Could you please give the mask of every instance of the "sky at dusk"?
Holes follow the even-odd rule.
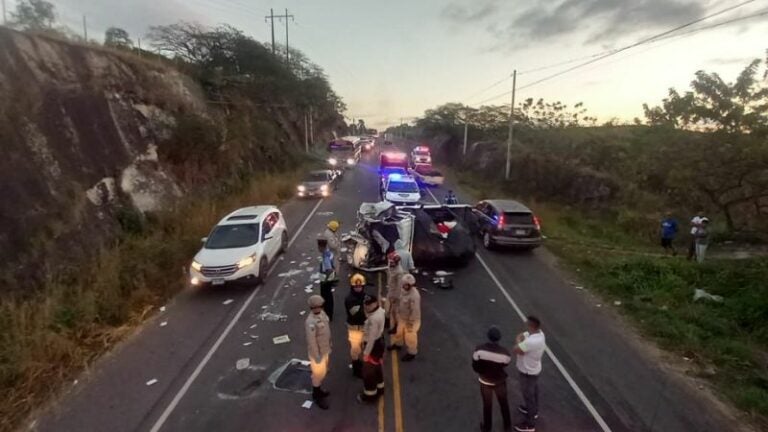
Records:
[[[416,1],[316,0],[54,0],[61,22],[80,32],[82,15],[87,15],[89,37],[101,39],[107,27],[124,27],[134,38],[144,35],[151,25],[169,24],[182,20],[213,26],[225,22],[268,44],[271,30],[264,18],[273,7],[276,14],[289,10],[296,20],[289,23],[290,45],[301,50],[326,71],[333,86],[348,105],[347,118],[364,118],[368,124],[379,128],[421,115],[427,109],[446,102],[508,104],[512,69],[518,69],[519,100],[530,97],[569,103],[584,102],[590,113],[603,121],[615,117],[626,120],[642,115],[642,103],[658,104],[670,86],[685,90],[697,70],[716,72],[730,82],[752,58],[765,59],[768,42],[768,0],[758,0],[680,31],[687,34],[634,48],[556,78],[526,88],[535,81],[579,64],[574,62],[540,70],[535,69],[572,60],[619,48],[741,3],[745,0],[712,1],[678,0],[554,0],[539,2],[512,0],[420,0]],[[691,30],[766,11],[764,15],[705,30]],[[277,22],[276,35],[279,43],[285,43],[284,23]],[[14,8],[15,0],[7,0],[9,10]]]

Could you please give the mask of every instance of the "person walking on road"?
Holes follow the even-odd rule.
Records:
[[[671,212],[667,212],[664,219],[661,222],[661,245],[665,252],[666,253],[670,253],[674,256],[677,252],[673,244],[673,242],[679,230],[677,221],[672,217]]]
[[[407,273],[414,273],[416,270],[414,261],[412,255],[408,249],[406,249],[403,239],[398,239],[395,243],[395,252],[400,258],[400,264],[403,270]]]
[[[322,236],[317,239],[318,248],[321,254],[319,271],[320,275],[320,294],[324,300],[324,310],[330,321],[333,320],[334,305],[333,288],[336,282],[336,270],[334,256],[328,245],[328,241]]]
[[[397,323],[397,310],[399,302],[401,290],[401,279],[405,273],[400,263],[400,257],[397,253],[393,252],[388,255],[387,285],[386,302],[386,309],[388,321],[388,329],[390,334],[395,334]]]
[[[483,432],[490,432],[492,428],[492,410],[494,393],[499,404],[505,432],[511,430],[511,418],[507,394],[507,385],[506,381],[507,375],[505,369],[512,359],[510,352],[499,344],[501,333],[497,327],[493,326],[487,332],[488,342],[477,346],[472,356],[472,367],[479,377],[480,387],[483,406],[483,419],[479,429]]]
[[[456,196],[452,190],[449,190],[446,195],[444,199],[444,203],[448,205],[453,205],[458,204],[458,200]]]
[[[327,374],[329,361],[329,357],[331,352],[331,337],[329,320],[323,309],[324,299],[320,296],[314,295],[309,297],[308,301],[310,312],[305,323],[309,361],[310,361],[311,379],[313,388],[312,397],[317,406],[324,410],[328,409],[327,397],[330,393],[322,389],[322,384]]]
[[[377,296],[367,295],[365,299],[365,308],[367,316],[364,327],[364,332],[365,346],[363,352],[363,361],[362,372],[364,387],[363,392],[357,395],[357,400],[362,403],[373,403],[384,393],[383,360],[385,349],[384,333],[385,325],[385,311],[379,305]]]
[[[705,217],[702,218],[699,226],[696,231],[694,235],[695,239],[696,259],[698,263],[703,263],[705,258],[706,253],[710,240],[709,219]]]
[[[397,309],[397,325],[395,333],[388,348],[390,350],[401,349],[404,343],[407,349],[407,353],[402,357],[402,361],[406,362],[414,360],[418,352],[418,334],[421,324],[421,314],[420,295],[418,290],[415,286],[415,277],[410,274],[405,274],[401,279],[401,291]]]
[[[363,359],[362,358],[364,335],[364,328],[366,320],[365,306],[364,303],[366,294],[364,288],[366,281],[363,275],[356,273],[350,279],[350,292],[345,299],[345,308],[347,316],[347,322],[348,338],[350,345],[350,352],[353,375],[358,378],[362,378]]]
[[[538,417],[539,400],[538,385],[538,378],[542,370],[541,360],[546,348],[545,336],[541,328],[541,321],[534,316],[527,316],[527,330],[517,336],[515,346],[513,350],[516,355],[516,366],[518,370],[523,403],[517,408],[525,417],[524,421],[515,426],[515,430],[519,432],[535,432],[535,421]]]

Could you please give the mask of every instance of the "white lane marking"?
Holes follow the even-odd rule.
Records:
[[[568,383],[589,412],[600,427],[603,432],[611,432],[610,428],[577,384],[572,377],[552,351],[547,346],[546,353],[564,378]],[[476,251],[475,256],[484,268],[502,294],[510,304],[524,323],[527,318],[520,308],[503,286],[482,257]],[[435,197],[431,190],[427,189],[435,202],[439,204],[439,202]]]
[[[227,336],[253,300],[264,284],[262,284],[253,291],[207,353],[166,408],[150,430],[150,432],[158,432],[162,427],[181,400]],[[288,244],[288,249],[292,245],[319,207],[323,200],[321,198],[304,221],[293,235]],[[268,271],[268,276],[276,266],[274,264]]]

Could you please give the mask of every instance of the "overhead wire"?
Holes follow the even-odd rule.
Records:
[[[754,2],[756,0],[749,0],[726,8],[663,32],[641,40],[626,46],[602,53],[590,56],[590,60],[551,75],[542,78],[517,89],[520,90],[525,89],[576,70],[635,47],[673,37],[696,33],[708,28],[703,28],[675,35],[675,33],[681,30],[706,20],[726,13]],[[479,105],[513,93],[511,90],[475,103],[475,105]],[[746,17],[739,17],[730,21],[729,23],[766,14],[765,11],[757,14],[753,14]],[[548,68],[555,67],[555,65],[550,65],[537,69],[542,70]],[[576,59],[563,62],[565,64],[572,63],[579,60]],[[722,25],[726,23],[717,23],[719,24],[707,27],[712,28]],[[527,73],[534,71],[530,70]]]

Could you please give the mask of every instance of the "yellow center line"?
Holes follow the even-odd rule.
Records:
[[[394,396],[393,394],[394,402],[395,426],[395,432],[403,432],[404,430],[403,425],[402,408],[400,384],[399,369],[398,359],[396,351],[391,351],[392,364],[393,378]]]

